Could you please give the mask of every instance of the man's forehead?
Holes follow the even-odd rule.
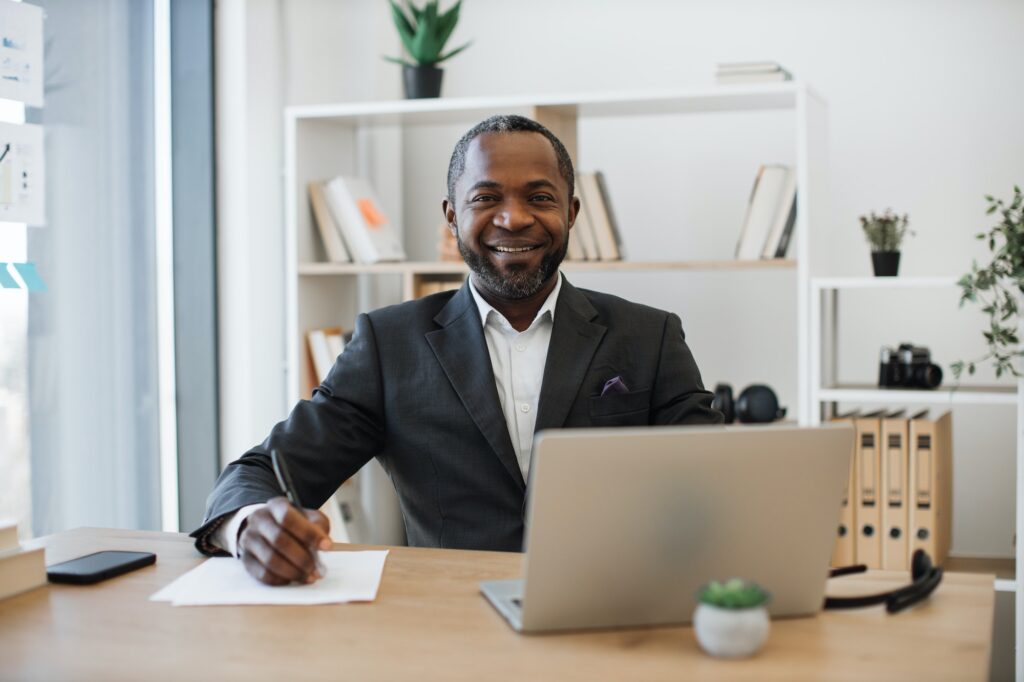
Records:
[[[511,132],[490,132],[479,135],[471,141],[467,149],[465,170],[460,180],[465,181],[468,175],[476,175],[481,172],[521,168],[525,170],[528,166],[534,172],[542,170],[556,177],[561,177],[557,155],[550,141],[542,134],[532,131],[515,131]]]

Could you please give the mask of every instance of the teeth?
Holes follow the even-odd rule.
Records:
[[[523,252],[533,250],[535,246],[515,248],[508,247],[497,246],[493,249],[499,252],[505,252],[510,253]]]

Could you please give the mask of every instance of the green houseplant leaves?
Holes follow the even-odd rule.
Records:
[[[699,602],[724,609],[745,609],[757,607],[767,603],[769,596],[764,590],[755,584],[734,578],[722,583],[714,580],[699,591],[698,596]]]
[[[422,8],[418,7],[410,0],[406,2],[408,12],[394,0],[389,0],[391,7],[393,20],[405,49],[415,63],[397,57],[385,57],[387,60],[408,66],[434,66],[452,57],[470,46],[471,42],[443,54],[443,49],[458,22],[461,4],[459,0],[447,11],[441,12],[439,8],[439,0],[428,0]]]
[[[987,266],[981,267],[974,261],[971,272],[966,274],[957,282],[961,289],[960,306],[969,302],[983,306],[981,311],[988,315],[989,327],[982,332],[988,346],[988,352],[980,358],[972,361],[959,361],[952,363],[951,370],[956,378],[960,378],[964,371],[973,376],[978,363],[991,360],[998,378],[1007,373],[1017,377],[1022,376],[1014,361],[1023,354],[1019,347],[1018,329],[1021,321],[1018,297],[1024,292],[1024,198],[1019,187],[1015,185],[1013,199],[1007,203],[988,194],[985,198],[989,205],[986,214],[999,213],[1001,221],[987,232],[977,233],[976,238],[986,242],[993,259]]]

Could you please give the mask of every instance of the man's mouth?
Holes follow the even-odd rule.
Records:
[[[516,246],[493,245],[488,247],[493,251],[501,253],[519,253],[531,251],[540,248],[540,245]]]

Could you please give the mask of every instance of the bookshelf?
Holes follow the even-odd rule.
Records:
[[[838,403],[858,404],[868,406],[904,405],[950,407],[962,405],[1016,406],[1016,529],[1024,528],[1024,402],[1024,379],[1015,385],[977,385],[927,390],[879,389],[876,385],[836,383],[837,360],[836,327],[841,291],[872,290],[881,291],[902,290],[955,289],[957,285],[956,277],[846,277],[842,278],[813,278],[810,283],[810,322],[811,338],[807,374],[811,381],[810,396],[815,408],[810,424],[817,424],[830,413],[834,413]],[[1024,565],[1024,544],[1017,542],[1013,559],[978,559],[966,557],[950,557],[948,569],[996,574],[994,590],[1015,594],[1016,644],[1019,669],[1024,645],[1024,582],[1017,578],[1016,566]]]
[[[756,277],[758,273],[785,272],[795,320],[788,313],[780,324],[797,329],[795,355],[806,352],[809,267],[809,226],[826,215],[826,171],[827,113],[824,101],[805,83],[789,82],[698,89],[349,103],[293,107],[285,109],[285,240],[283,246],[286,315],[284,371],[288,405],[297,401],[309,380],[304,337],[308,329],[339,326],[350,329],[357,313],[415,297],[422,283],[460,281],[469,271],[462,262],[434,262],[435,246],[422,241],[428,227],[433,241],[440,223],[439,191],[428,223],[417,206],[424,206],[422,183],[441,188],[453,142],[468,128],[492,114],[511,113],[534,117],[560,137],[579,168],[580,123],[614,118],[642,128],[644,121],[659,120],[684,126],[700,117],[713,116],[732,126],[737,116],[781,113],[788,121],[784,147],[798,173],[797,217],[788,259],[737,261],[717,251],[712,258],[672,257],[671,252],[642,261],[563,262],[565,273],[598,273],[607,278],[599,287],[613,294],[619,272],[658,277],[672,272],[721,273]],[[341,174],[365,176],[377,191],[385,212],[404,226],[408,262],[369,264],[327,262],[308,204],[307,184]],[[357,477],[361,492],[367,484],[362,474],[378,480],[369,487],[375,500],[394,496],[386,476],[374,462]],[[374,502],[367,514],[392,515],[380,525],[402,528],[397,503]],[[626,241],[634,230],[679,230],[687,226],[626,224],[619,219]],[[790,408],[794,416],[808,409],[806,376],[797,377],[799,407]],[[712,221],[689,229],[710,233],[727,229]],[[746,190],[752,181],[756,165],[736,181]],[[397,542],[392,535],[371,535],[374,542]],[[424,147],[422,131],[429,131],[434,147]],[[737,238],[741,224],[727,225]]]

